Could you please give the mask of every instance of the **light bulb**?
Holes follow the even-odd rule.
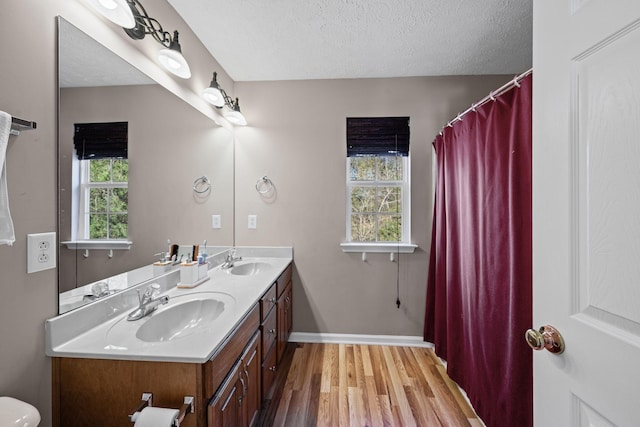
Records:
[[[112,10],[118,7],[118,5],[115,1],[111,0],[99,0],[100,4],[105,8],[111,10]]]
[[[168,67],[169,67],[173,70],[178,70],[180,67],[180,63],[172,58],[171,57],[167,57],[167,59],[166,59]]]

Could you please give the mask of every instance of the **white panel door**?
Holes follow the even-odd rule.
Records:
[[[567,349],[559,356],[543,350],[534,354],[534,422],[536,427],[603,426],[640,426],[640,0],[534,0],[533,197],[534,326],[553,325],[564,337]]]

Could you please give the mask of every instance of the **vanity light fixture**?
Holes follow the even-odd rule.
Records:
[[[248,123],[240,110],[238,97],[234,100],[230,97],[227,94],[217,81],[217,72],[214,72],[210,86],[205,89],[202,94],[203,98],[217,108],[222,108],[226,105],[229,110],[222,115],[230,122],[231,124],[244,126]]]
[[[139,0],[87,0],[94,9],[113,22],[123,27],[124,31],[133,39],[141,40],[148,34],[165,47],[158,54],[158,60],[168,71],[179,77],[186,79],[191,78],[191,72],[188,64],[181,52],[181,47],[178,40],[178,31],[174,31],[173,36],[163,29],[162,25],[155,19],[149,16],[144,7]]]

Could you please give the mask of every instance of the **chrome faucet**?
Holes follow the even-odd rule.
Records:
[[[91,294],[87,294],[83,296],[83,301],[87,302],[88,301],[94,301],[100,298],[102,298],[111,294],[108,283],[102,281],[94,284],[91,288]]]
[[[137,290],[139,302],[139,306],[127,316],[127,320],[132,321],[138,320],[146,316],[155,310],[158,306],[163,305],[168,303],[169,297],[165,295],[160,297],[154,298],[159,292],[160,285],[156,284],[148,285],[142,294],[139,289]]]
[[[229,252],[226,257],[225,262],[222,264],[221,269],[228,269],[233,267],[235,262],[237,261],[241,261],[243,257],[236,257],[236,252],[234,248],[233,250],[229,251]]]

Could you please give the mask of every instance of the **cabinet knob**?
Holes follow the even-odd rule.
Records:
[[[272,328],[272,330],[271,328],[268,332],[275,335],[276,334],[276,330]]]
[[[276,366],[272,366],[268,368],[269,370],[270,371],[275,372],[277,368]]]
[[[276,302],[276,298],[274,296],[273,298],[269,298],[271,299],[267,300],[273,304],[277,303]]]

